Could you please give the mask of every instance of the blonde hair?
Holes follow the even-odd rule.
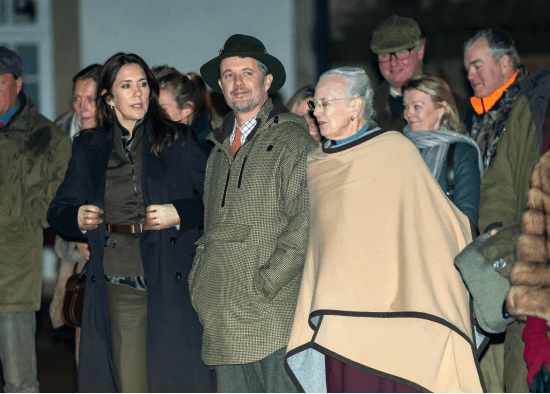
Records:
[[[434,75],[421,74],[408,79],[402,87],[403,93],[407,90],[418,90],[430,96],[432,101],[436,107],[441,107],[443,102],[447,103],[445,114],[441,117],[441,125],[453,131],[464,134],[466,132],[466,128],[464,124],[460,119],[455,100],[450,88],[446,82],[439,77]]]
[[[298,106],[303,100],[309,98],[313,99],[315,91],[315,87],[312,85],[306,85],[298,90],[288,101],[286,105],[289,111],[295,113]]]

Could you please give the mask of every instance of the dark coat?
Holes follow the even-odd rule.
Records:
[[[149,139],[152,125],[147,121],[143,142],[142,174],[141,179],[145,206],[172,203],[177,209],[181,222],[179,231],[174,227],[158,231],[144,231],[140,237],[141,256],[148,288],[147,321],[147,364],[149,391],[154,392],[194,392],[215,390],[211,376],[212,372],[200,361],[202,328],[191,304],[187,279],[195,253],[194,243],[199,237],[198,227],[202,224],[204,213],[202,198],[206,158],[192,138],[187,138],[184,147],[181,140],[176,140],[169,146],[166,142],[159,159],[152,151]],[[108,132],[99,131],[88,133],[74,139],[73,152],[65,178],[48,210],[48,218],[52,225],[66,236],[87,237],[91,253],[87,269],[80,353],[79,390],[85,392],[110,392],[119,391],[113,368],[108,308],[103,263],[103,256],[106,228],[103,224],[83,235],[77,224],[77,213],[80,206],[90,203],[104,209],[105,182],[107,165],[113,148],[113,129]]]
[[[480,176],[478,152],[474,146],[466,143],[457,143],[454,155],[453,169],[455,176],[455,185],[453,202],[459,210],[471,219],[473,223],[477,226],[478,218],[478,207],[480,195],[480,186],[481,176]],[[444,193],[448,192],[448,181],[447,164],[444,160],[443,167],[437,180]]]

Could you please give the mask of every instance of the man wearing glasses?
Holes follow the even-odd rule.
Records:
[[[422,60],[424,56],[425,44],[425,38],[421,37],[421,31],[414,19],[393,15],[377,26],[373,33],[371,43],[371,50],[377,55],[380,71],[385,80],[375,91],[374,106],[378,113],[377,124],[384,129],[402,131],[406,123],[403,117],[403,100],[401,88],[408,79],[422,72]]]

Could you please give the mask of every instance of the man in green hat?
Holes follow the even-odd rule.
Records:
[[[384,129],[402,131],[406,123],[403,117],[403,100],[401,88],[408,79],[421,73],[425,47],[425,38],[421,38],[421,31],[414,19],[393,15],[378,25],[373,32],[370,49],[377,55],[380,71],[385,80],[375,91],[374,104],[378,113],[377,124]]]
[[[262,43],[254,37],[238,34],[230,37],[219,51],[219,55],[201,67],[201,74],[205,82],[214,90],[223,94],[233,112],[226,116],[222,125],[206,138],[215,144],[208,161],[204,191],[205,233],[197,243],[198,247],[189,280],[192,301],[204,328],[202,356],[204,363],[216,368],[219,392],[295,392],[296,388],[285,371],[283,361],[295,311],[307,246],[309,225],[307,184],[305,168],[307,155],[318,145],[310,135],[304,118],[291,113],[278,101],[274,101],[267,95],[280,89],[285,81],[285,70],[280,61],[268,53]]]

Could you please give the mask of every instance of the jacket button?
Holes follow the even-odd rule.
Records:
[[[170,240],[170,244],[172,244],[172,245],[176,243],[176,239],[175,237],[171,237]]]
[[[176,272],[175,277],[177,280],[180,280],[182,276],[182,274],[180,272]]]
[[[91,277],[91,281],[94,282],[95,282],[96,278],[95,280],[95,275],[92,275]]]

